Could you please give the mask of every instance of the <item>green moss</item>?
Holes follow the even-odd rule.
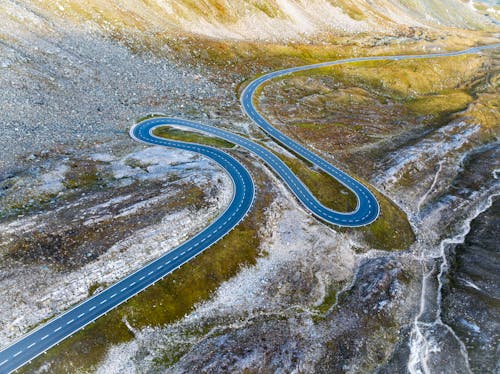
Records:
[[[173,365],[179,361],[182,356],[186,353],[190,346],[189,344],[180,344],[174,348],[176,349],[170,349],[166,351],[159,357],[155,357],[153,360],[153,365],[160,367],[169,367]]]
[[[317,318],[317,322],[318,321],[323,318],[323,317],[332,307],[336,303],[337,299],[337,296],[340,290],[339,286],[337,285],[331,285],[328,290],[326,295],[324,298],[323,302],[315,308],[320,314],[320,317]]]
[[[227,141],[223,139],[206,135],[200,133],[189,131],[180,130],[169,126],[163,126],[155,129],[153,132],[154,135],[168,139],[193,143],[196,143],[215,147],[228,148],[233,148],[234,144]]]
[[[92,284],[91,284],[88,289],[88,295],[89,297],[94,295],[96,292],[97,291],[101,289],[101,290],[107,287],[108,286],[104,283],[96,282]]]
[[[136,123],[139,123],[148,119],[155,118],[163,117],[166,115],[159,113],[151,113],[138,118],[136,121]]]
[[[500,126],[497,125],[500,123],[500,103],[499,103],[497,90],[495,87],[491,87],[491,92],[488,92],[479,94],[477,100],[474,101],[474,104],[469,106],[464,114],[464,118],[471,118],[474,123],[481,125],[481,140],[485,143],[495,141],[500,137]],[[500,74],[498,78],[500,80]]]
[[[88,189],[96,186],[102,182],[102,178],[98,171],[96,166],[93,162],[85,160],[80,160],[73,162],[70,166],[70,170],[65,174],[65,178],[63,182],[64,186],[68,189],[72,189],[83,188]]]

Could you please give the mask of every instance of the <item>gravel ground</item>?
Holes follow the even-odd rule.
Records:
[[[26,31],[22,20],[17,22],[10,19],[0,25],[0,34],[4,34],[0,47],[0,109],[2,116],[0,127],[2,134],[0,138],[0,179],[25,160],[31,160],[41,151],[59,151],[69,146],[74,148],[91,147],[110,141],[132,144],[127,135],[128,127],[141,115],[159,111],[174,115],[187,111],[198,114],[203,111],[201,105],[208,100],[223,100],[224,91],[209,82],[193,69],[176,66],[174,62],[147,55],[137,55],[113,40],[106,40],[95,32],[69,30],[69,26],[58,26],[50,31],[50,37],[45,33],[55,25],[40,17],[34,21],[42,31]]]

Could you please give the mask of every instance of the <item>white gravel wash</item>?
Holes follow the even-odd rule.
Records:
[[[377,176],[375,180],[377,184],[388,187],[398,182],[405,171],[409,168],[423,168],[430,158],[434,158],[440,160],[445,157],[448,153],[461,150],[463,146],[470,142],[472,137],[480,130],[480,126],[470,125],[462,121],[455,121],[441,128],[431,135],[416,144],[388,155],[384,163],[384,172]]]
[[[41,193],[55,194],[65,189],[63,182],[66,173],[70,168],[66,165],[61,163],[58,167],[51,171],[46,173],[41,176],[42,184],[36,189]]]

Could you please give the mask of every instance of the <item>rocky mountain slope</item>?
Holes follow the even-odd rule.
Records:
[[[84,0],[58,0],[49,2],[27,1],[4,2],[0,7],[3,14],[7,15],[7,22],[31,23],[35,26],[41,26],[46,20],[59,23],[58,19],[65,19],[88,26],[95,26],[119,32],[125,30],[156,32],[184,32],[219,38],[228,38],[254,40],[273,40],[296,39],[332,31],[348,33],[371,32],[390,32],[403,27],[423,27],[427,28],[454,27],[480,29],[490,29],[499,15],[498,6],[476,5],[472,2],[460,0],[379,0],[375,1],[363,0],[348,1],[342,0],[205,0],[198,1],[182,0],[124,1]]]

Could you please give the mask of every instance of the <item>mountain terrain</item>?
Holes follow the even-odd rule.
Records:
[[[309,215],[275,174],[248,151],[212,139],[210,144],[224,149],[249,168],[255,180],[258,196],[252,211],[237,228],[204,253],[22,368],[22,372],[178,373],[189,372],[324,372],[497,373],[498,332],[492,327],[500,314],[496,301],[498,261],[485,261],[495,257],[493,232],[498,225],[498,172],[500,52],[496,48],[476,54],[423,60],[360,62],[292,74],[266,83],[258,93],[255,105],[278,129],[368,185],[378,198],[382,212],[377,222],[357,230],[328,226]],[[436,53],[499,42],[500,6],[493,1],[438,0],[147,0],[7,0],[0,2],[0,130],[0,298],[0,344],[3,348],[35,327],[108,286],[196,234],[223,211],[233,196],[230,179],[217,164],[190,152],[141,145],[129,139],[128,130],[136,122],[154,115],[182,117],[229,130],[262,144],[276,153],[323,203],[337,210],[348,210],[356,204],[350,192],[263,133],[241,111],[239,96],[249,82],[267,71],[357,56]],[[194,136],[164,129],[162,134],[189,140]]]

